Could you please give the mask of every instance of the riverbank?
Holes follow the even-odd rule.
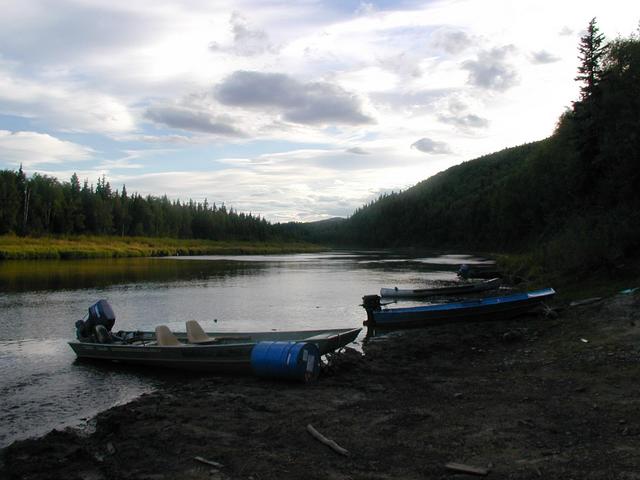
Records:
[[[63,259],[141,257],[188,255],[213,255],[305,253],[319,252],[326,249],[318,245],[296,242],[219,241],[195,239],[184,239],[137,237],[95,236],[45,237],[22,237],[6,235],[0,237],[0,260]]]
[[[364,355],[349,349],[324,368],[318,383],[308,386],[259,379],[222,376],[166,376],[166,386],[127,405],[113,408],[97,416],[93,432],[55,431],[42,438],[14,443],[2,452],[1,478],[14,479],[76,478],[199,479],[235,479],[316,478],[320,479],[473,478],[445,469],[447,463],[456,462],[487,470],[490,478],[528,479],[547,478],[635,479],[640,461],[640,419],[637,398],[640,393],[640,293],[613,296],[581,306],[558,305],[558,317],[529,316],[514,320],[442,326],[393,334],[363,344]],[[349,451],[349,456],[340,455],[314,439],[306,430],[308,423]],[[194,460],[196,456],[221,464],[215,467]]]

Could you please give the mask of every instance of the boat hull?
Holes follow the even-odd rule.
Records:
[[[552,288],[525,293],[520,293],[499,297],[495,297],[459,302],[439,304],[415,307],[387,309],[368,311],[368,319],[364,325],[378,329],[389,329],[422,327],[451,321],[500,319],[511,318],[527,312],[538,306],[543,302],[553,297],[555,291]]]
[[[381,288],[380,292],[380,296],[384,298],[421,298],[433,296],[458,295],[479,292],[494,289],[499,287],[501,283],[501,279],[496,277],[483,282],[426,289],[409,289],[387,288]]]
[[[292,341],[314,343],[318,348],[322,356],[345,346],[355,340],[361,329],[351,329],[323,330],[286,332],[255,332],[207,333],[221,340],[219,344],[203,345],[183,344],[179,346],[160,346],[156,344],[153,332],[138,332],[141,343],[132,345],[115,343],[108,344],[73,341],[68,343],[79,359],[90,359],[167,368],[225,373],[251,373],[251,353],[255,345],[261,341]],[[186,340],[186,334],[179,333],[175,335],[181,340]]]

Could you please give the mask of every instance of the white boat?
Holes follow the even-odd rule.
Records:
[[[422,289],[400,289],[396,287],[392,288],[381,288],[380,293],[380,297],[393,298],[421,298],[434,296],[457,295],[485,291],[497,288],[501,285],[502,280],[496,277],[481,282],[469,283],[447,286]]]

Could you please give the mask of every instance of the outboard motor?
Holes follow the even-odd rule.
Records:
[[[88,317],[85,322],[81,320],[76,323],[77,336],[79,340],[90,341],[96,341],[100,343],[111,343],[112,340],[110,332],[115,322],[115,315],[107,300],[101,299],[88,309]]]
[[[362,297],[363,301],[362,306],[367,310],[377,311],[381,309],[381,297],[378,295],[366,295]]]
[[[471,272],[471,268],[470,266],[466,264],[462,264],[459,268],[457,272],[458,276],[464,279],[468,278]]]
[[[381,311],[381,302],[380,304],[381,297],[377,295],[366,295],[362,297],[363,302],[362,305],[365,309],[367,313],[367,319],[364,323],[365,326],[372,327],[376,324],[373,317],[373,311]]]
[[[110,332],[115,322],[115,315],[109,303],[106,300],[102,299],[88,308],[89,316],[87,322],[93,326],[98,325],[103,325]]]

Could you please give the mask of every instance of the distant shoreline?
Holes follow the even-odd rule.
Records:
[[[308,253],[323,251],[326,247],[314,244],[299,242],[269,241],[240,241],[230,240],[220,241],[197,239],[185,239],[137,237],[93,236],[25,237],[3,235],[0,239],[0,260],[33,260],[56,259],[63,260],[74,259],[139,257],[211,255],[226,254],[234,255],[257,254]]]

